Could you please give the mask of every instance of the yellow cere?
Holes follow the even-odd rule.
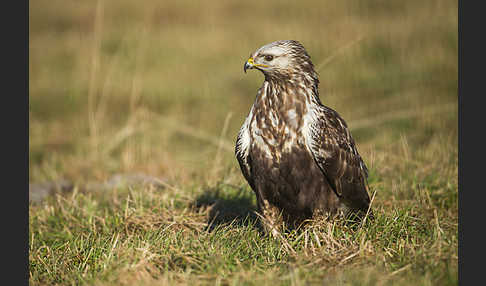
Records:
[[[249,64],[256,67],[268,67],[268,65],[262,64],[255,64],[254,61],[253,57],[250,57],[247,62]]]

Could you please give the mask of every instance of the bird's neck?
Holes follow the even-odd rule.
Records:
[[[318,85],[319,81],[316,76],[311,76],[304,74],[298,74],[287,77],[276,77],[266,76],[260,93],[256,100],[266,109],[269,110],[277,110],[298,108],[300,104],[306,106],[310,104],[321,104],[319,97]]]

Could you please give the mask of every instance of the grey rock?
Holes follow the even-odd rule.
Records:
[[[122,187],[145,186],[151,185],[157,188],[164,188],[164,181],[166,180],[140,173],[134,173],[132,174],[116,174],[112,176],[105,182],[90,182],[80,186],[80,189],[86,191],[105,190]],[[38,203],[42,201],[47,197],[57,192],[67,192],[72,191],[74,187],[74,183],[64,179],[52,182],[32,183],[29,184],[29,203]]]
[[[29,184],[29,202],[36,203],[40,202],[48,196],[53,194],[56,192],[66,192],[71,191],[74,187],[74,183],[64,179],[52,182],[32,183]]]

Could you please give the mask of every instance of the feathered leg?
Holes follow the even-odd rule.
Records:
[[[284,227],[284,223],[281,211],[275,206],[270,203],[265,199],[258,199],[258,210],[260,219],[264,229],[266,233],[271,233],[274,238],[280,237],[282,231]]]

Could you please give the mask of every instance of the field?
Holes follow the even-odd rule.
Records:
[[[29,179],[31,183],[67,180],[75,183],[72,191],[53,194],[40,203],[29,203],[29,285],[295,285],[458,285],[458,32],[457,1],[204,1],[148,1],[109,0],[101,1],[31,0],[29,10]],[[372,191],[375,220],[353,225],[341,221],[314,220],[298,231],[273,238],[261,232],[255,213],[255,196],[241,174],[233,151],[236,136],[264,78],[258,71],[243,72],[243,65],[252,51],[265,44],[279,39],[295,39],[304,44],[318,70],[322,103],[338,111],[347,122],[370,172],[369,183]],[[85,190],[86,182],[104,182],[116,174],[142,174],[159,178],[164,187],[130,186]]]

